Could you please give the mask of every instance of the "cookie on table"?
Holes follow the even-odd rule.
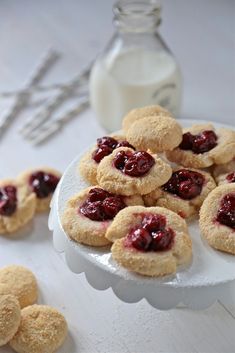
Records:
[[[234,183],[235,181],[235,161],[234,159],[228,163],[220,165],[214,167],[213,172],[213,174],[218,185],[229,183]]]
[[[57,351],[59,347],[63,344],[67,335],[67,330],[68,330],[66,321],[63,315],[55,309],[51,307],[44,305],[33,305],[23,309],[21,312],[21,322],[19,328],[17,332],[10,342],[10,346],[18,353],[53,353]]]
[[[79,172],[82,177],[92,185],[97,185],[97,172],[98,166],[101,160],[106,156],[112,153],[114,149],[123,146],[129,147],[134,149],[134,147],[130,145],[124,136],[118,135],[109,135],[111,136],[106,136],[97,139],[97,143],[84,155],[80,161],[79,166]]]
[[[145,206],[160,206],[172,210],[184,218],[188,218],[198,214],[200,208],[204,200],[207,196],[216,186],[215,181],[209,173],[199,170],[180,167],[174,169],[174,171],[170,179],[161,187],[144,196]]]
[[[138,149],[141,150],[150,150],[154,153],[167,151],[172,150],[176,147],[181,143],[183,134],[182,129],[179,123],[173,118],[169,115],[165,115],[163,116],[159,115],[157,116],[148,116],[133,123],[127,131],[126,134],[128,141]]]
[[[132,149],[123,147],[114,150],[112,154],[104,158],[100,163],[97,172],[97,180],[99,185],[110,192],[125,195],[133,195],[138,194],[143,195],[148,193],[165,183],[170,177],[173,171],[169,165],[156,155],[148,153],[144,151],[133,151]]]
[[[167,151],[166,154],[167,158],[171,161],[189,168],[203,168],[211,166],[214,164],[221,164],[229,162],[234,158],[235,152],[235,132],[225,128],[216,128],[211,124],[202,124],[200,125],[194,125],[190,128],[183,129],[183,139],[180,145],[172,151]]]
[[[134,109],[129,112],[123,119],[122,124],[123,129],[125,132],[129,129],[132,124],[138,120],[142,119],[146,117],[157,116],[155,115],[163,116],[167,116],[170,114],[169,111],[162,107],[158,105],[150,105],[152,106],[147,106],[139,108]]]
[[[175,273],[178,265],[187,264],[191,260],[192,254],[192,243],[190,238],[185,220],[173,212],[161,207],[151,207],[133,206],[120,211],[107,231],[106,236],[113,244],[111,248],[112,255],[118,264],[133,272],[148,276],[161,276]]]
[[[0,234],[5,234],[15,232],[29,222],[33,217],[35,213],[36,203],[36,199],[34,193],[30,191],[23,181],[6,179],[0,181]]]
[[[208,196],[205,200],[200,210],[200,216],[199,223],[201,232],[211,247],[221,251],[230,253],[235,255],[235,184],[231,183],[232,184],[227,184],[221,185],[214,189]]]
[[[18,300],[21,307],[22,308],[35,303],[37,299],[38,295],[38,288],[36,279],[33,273],[25,267],[21,266],[14,265],[10,265],[0,269],[0,295],[5,295],[10,294],[15,296]]]
[[[70,238],[80,243],[92,246],[105,246],[111,243],[105,238],[105,234],[113,219],[120,210],[131,205],[143,205],[143,201],[142,197],[138,195],[129,196],[124,196],[111,194],[98,186],[90,187],[80,192],[71,198],[67,203],[66,208],[62,217],[62,226]]]
[[[18,301],[15,296],[9,295],[0,295],[0,346],[2,346],[8,343],[13,337],[17,331],[20,324],[21,318],[21,311],[20,306]]]
[[[21,182],[28,186],[28,190],[34,193],[36,197],[36,211],[41,212],[48,211],[50,206],[51,199],[58,183],[61,177],[61,173],[54,169],[46,167],[34,168],[36,169],[27,170],[19,175],[17,179]]]

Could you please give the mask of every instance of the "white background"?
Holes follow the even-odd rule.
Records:
[[[24,264],[32,269],[38,278],[40,289],[40,302],[53,305],[64,313],[69,323],[70,335],[60,353],[152,353],[158,352],[171,353],[198,352],[203,353],[216,352],[231,353],[235,351],[235,308],[226,308],[217,303],[209,309],[199,312],[183,309],[179,309],[163,312],[153,309],[145,302],[129,305],[123,303],[115,297],[111,291],[99,292],[91,288],[83,277],[71,273],[65,266],[59,255],[53,250],[51,235],[47,228],[47,220],[45,215],[36,216],[34,223],[21,233],[17,239],[0,238],[0,266],[12,263]],[[0,8],[0,91],[20,88],[37,61],[38,57],[51,45],[64,54],[62,59],[48,77],[47,82],[66,81],[92,60],[97,53],[105,44],[112,32],[111,11],[112,1],[104,0],[1,0]],[[231,0],[165,0],[163,4],[163,23],[161,27],[161,33],[179,61],[184,75],[184,100],[182,118],[190,118],[212,120],[234,124],[235,116],[235,2]],[[63,171],[71,159],[103,133],[90,110],[75,119],[59,134],[41,147],[32,147],[18,135],[18,128],[31,112],[21,115],[0,141],[0,178],[13,177],[22,170],[33,166],[49,165]],[[0,353],[7,353],[12,351],[5,347],[0,349]],[[5,103],[0,101],[4,108]]]

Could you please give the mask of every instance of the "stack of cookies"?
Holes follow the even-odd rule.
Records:
[[[35,212],[39,212],[48,211],[51,199],[55,189],[60,179],[61,175],[58,171],[47,167],[37,168],[39,169],[28,170],[22,173],[15,179],[6,179],[0,181],[0,234],[9,234],[17,231],[31,221],[35,214]]]
[[[187,224],[193,218],[200,216],[199,220],[201,231],[210,245],[218,249],[235,255],[235,183],[235,131],[223,128],[216,129],[212,124],[203,124],[184,129],[167,110],[159,106],[151,106],[133,110],[124,117],[122,133],[98,138],[96,143],[80,160],[78,172],[91,185],[68,200],[62,219],[62,225],[69,237],[79,243],[91,246],[111,246],[112,256],[119,264],[127,269],[143,275],[158,276],[175,273],[179,265],[189,265],[192,257],[192,244]]]
[[[8,343],[17,353],[54,353],[63,343],[67,334],[67,324],[63,315],[53,308],[45,305],[39,305],[35,304],[38,296],[38,287],[36,279],[31,271],[21,266],[10,265],[4,268],[0,269],[0,347]]]

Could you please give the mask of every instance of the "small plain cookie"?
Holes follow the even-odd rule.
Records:
[[[138,194],[143,195],[148,193],[165,183],[170,177],[173,171],[169,165],[156,155],[154,155],[141,151],[134,151],[128,148],[119,148],[114,150],[112,154],[106,157],[100,162],[97,173],[98,184],[104,189],[116,194],[126,195],[126,196]],[[144,174],[142,172],[138,175],[139,166],[142,171],[147,170]],[[129,174],[124,173],[125,167]],[[115,167],[115,163],[117,167]]]
[[[14,295],[18,300],[20,304],[21,308],[32,304],[36,302],[38,295],[38,288],[36,279],[34,275],[31,271],[24,267],[15,265],[10,265],[0,269],[0,295],[4,295],[9,294]]]
[[[189,168],[205,168],[213,165],[214,164],[222,164],[226,163],[230,161],[234,158],[235,152],[235,132],[231,130],[225,128],[221,128],[215,129],[212,124],[204,124],[200,125],[194,125],[190,128],[183,129],[184,134],[182,143],[176,148],[172,151],[167,151],[166,154],[167,158],[171,161]],[[197,143],[194,142],[194,148],[196,151],[198,147],[197,154],[190,149],[192,148],[191,143],[189,140],[192,137],[187,138],[188,134],[187,133],[194,135],[193,137],[197,136]],[[208,134],[204,135],[203,139],[198,135],[202,135],[205,131],[212,131],[209,136]],[[198,151],[204,149],[204,152],[200,153]],[[216,136],[211,136],[214,132]]]
[[[19,175],[17,179],[28,187],[28,190],[34,193],[36,197],[36,211],[39,212],[49,211],[51,199],[59,181],[61,177],[61,173],[54,169],[47,167],[38,168],[27,170]]]
[[[187,264],[191,260],[192,254],[192,243],[188,231],[186,223],[182,218],[173,212],[164,208],[158,207],[149,207],[133,206],[120,211],[107,231],[106,237],[114,243],[111,249],[113,258],[122,266],[129,270],[143,275],[156,277],[175,273],[178,265]]]
[[[120,209],[132,205],[143,205],[143,200],[141,196],[137,195],[129,196],[112,195],[98,186],[90,187],[80,192],[69,199],[62,217],[62,225],[65,231],[70,238],[80,243],[92,246],[105,246],[111,243],[105,238],[105,234],[113,219]]]
[[[97,172],[98,166],[102,158],[112,153],[113,150],[120,144],[125,144],[129,145],[129,144],[124,135],[110,134],[112,135],[102,137],[97,139],[96,145],[91,148],[81,159],[79,163],[78,170],[81,176],[92,185],[97,185]]]
[[[182,140],[182,129],[179,123],[173,118],[169,115],[165,115],[163,116],[154,116],[146,117],[137,121],[133,123],[127,131],[126,135],[129,142],[137,148],[135,149],[144,150],[150,150],[154,153],[167,151],[172,150],[179,145]]]
[[[210,174],[204,171],[193,169],[188,169],[181,167],[179,167],[174,169],[172,176],[164,186],[153,191],[147,195],[144,195],[144,201],[146,206],[160,206],[172,210],[184,218],[188,218],[198,214],[200,208],[204,200],[207,196],[216,186],[214,179],[212,178]]]
[[[122,124],[123,129],[125,132],[129,129],[132,124],[138,120],[142,119],[146,117],[157,116],[155,115],[163,116],[167,116],[171,113],[164,108],[158,105],[153,105],[151,106],[147,106],[139,108],[134,109],[129,112],[123,119]]]
[[[18,230],[28,223],[33,217],[35,213],[36,203],[36,199],[34,193],[32,193],[22,181],[16,180],[5,179],[0,181],[0,234],[4,234],[16,232]]]
[[[20,306],[18,301],[15,296],[9,295],[0,295],[0,346],[2,346],[8,343],[13,337],[17,331],[20,324],[21,318],[21,313]]]
[[[17,332],[13,338],[10,342],[10,346],[18,353],[52,353],[56,352],[59,347],[64,343],[68,330],[66,321],[63,315],[55,309],[51,307],[44,305],[33,305],[25,308],[21,311],[21,321],[20,326]]]
[[[205,200],[200,210],[200,217],[199,221],[200,229],[202,234],[209,244],[209,245],[218,250],[230,253],[235,255],[235,184],[225,184],[219,186],[212,191]]]

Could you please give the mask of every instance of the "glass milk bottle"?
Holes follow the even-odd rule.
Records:
[[[161,9],[159,2],[148,0],[120,0],[114,6],[114,23],[116,27],[116,32],[104,51],[97,59],[93,66],[90,77],[90,99],[92,107],[96,114],[99,121],[104,128],[109,131],[114,131],[120,129],[123,116],[129,111],[134,108],[150,105],[158,104],[166,108],[175,116],[179,114],[181,102],[181,74],[177,62],[158,33],[158,27],[161,21],[160,15]]]

